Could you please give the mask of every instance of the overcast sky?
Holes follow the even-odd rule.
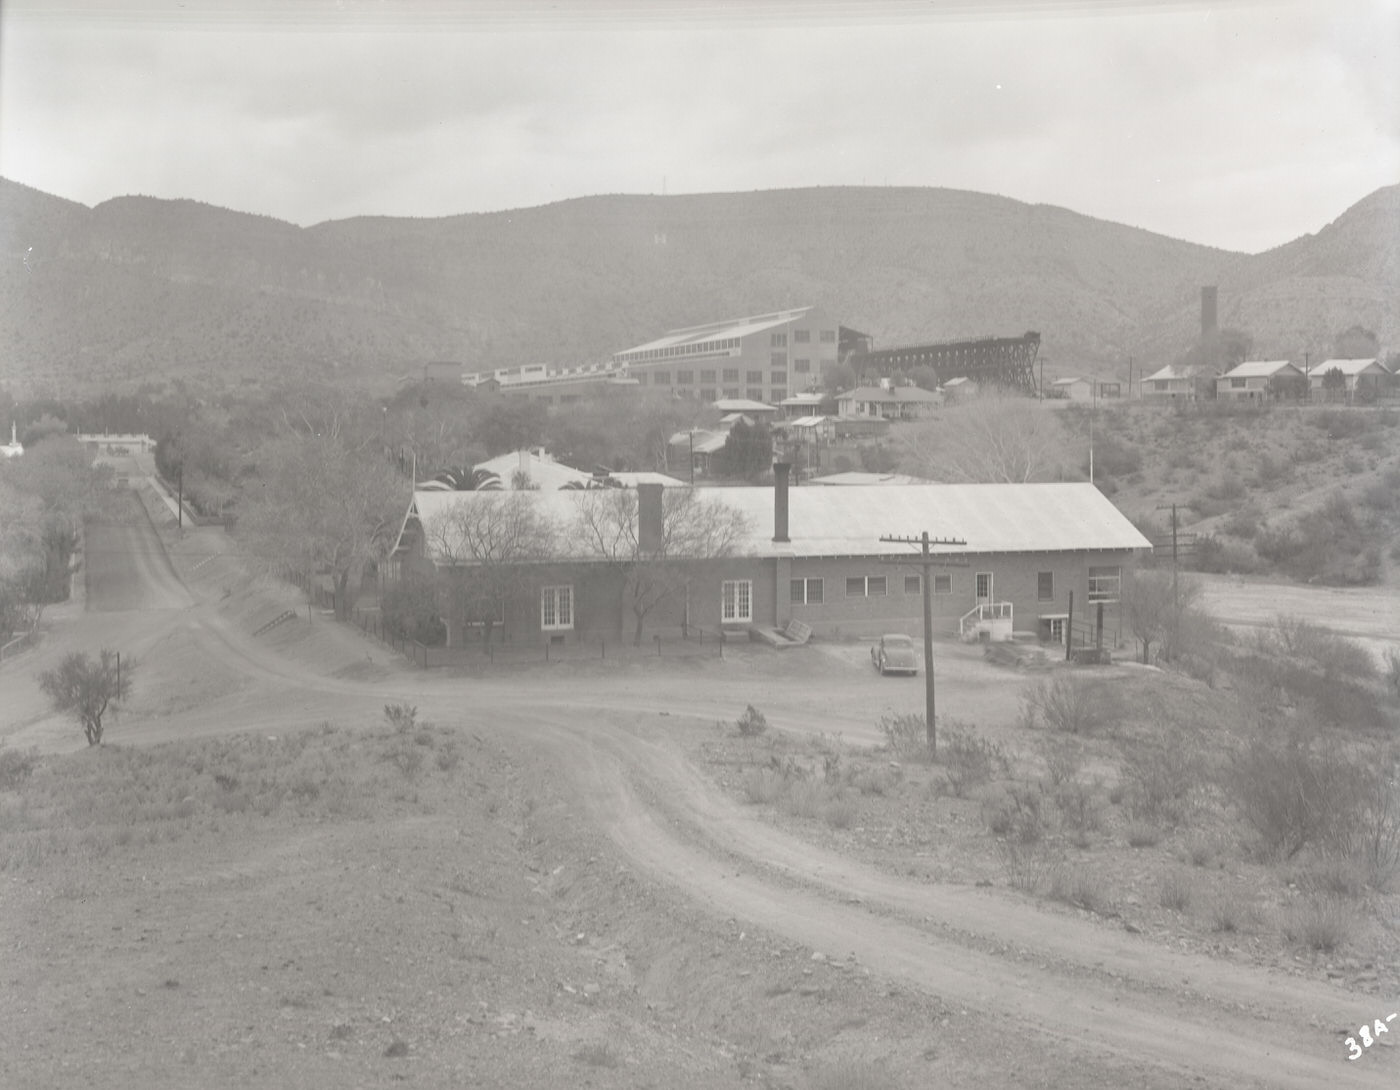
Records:
[[[281,2],[270,0],[5,0],[0,16],[0,175],[90,205],[124,194],[185,197],[305,224],[363,214],[430,216],[514,208],[596,193],[686,193],[832,185],[943,186],[1040,202],[1206,244],[1255,253],[1320,228],[1376,188],[1400,181],[1400,0],[1295,0],[1221,3],[1186,0],[787,0],[598,0],[440,0]]]

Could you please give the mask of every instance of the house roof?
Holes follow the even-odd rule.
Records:
[[[796,407],[817,406],[827,399],[827,395],[809,392],[796,394],[783,399],[778,404],[782,406],[792,406]]]
[[[773,543],[774,489],[770,487],[696,488],[702,500],[714,499],[745,515],[749,527],[735,550],[738,554],[757,557],[905,556],[915,553],[910,545],[880,541],[881,535],[903,535],[926,530],[931,536],[963,539],[966,546],[933,545],[935,555],[956,555],[1014,552],[1101,551],[1151,549],[1151,544],[1095,486],[1087,483],[1039,483],[1031,484],[980,484],[852,485],[844,487],[795,487],[789,492],[789,542]],[[410,513],[429,525],[456,504],[493,502],[489,494],[416,492]],[[574,519],[579,493],[569,491],[523,492],[543,512],[564,527]],[[588,554],[578,551],[555,559],[588,560]]]
[[[950,379],[940,385],[943,387],[954,387],[964,385],[976,385],[968,376],[959,376]]]
[[[720,399],[713,402],[713,406],[722,413],[773,413],[777,411],[775,407],[762,402],[745,399],[737,398],[733,399]]]
[[[1182,380],[1194,379],[1201,373],[1198,368],[1173,365],[1167,365],[1141,381]]]
[[[1068,386],[1082,382],[1087,384],[1088,380],[1076,376],[1063,378],[1054,381],[1051,386]]]
[[[669,331],[661,337],[625,350],[618,354],[646,351],[720,339],[741,338],[750,334],[786,325],[802,318],[811,310],[811,305],[791,310],[724,320],[708,324]]]
[[[889,388],[865,386],[840,395],[838,400],[851,400],[874,403],[917,402],[935,402],[939,400],[938,395],[916,386],[897,386]]]
[[[721,449],[728,440],[728,431],[697,430],[693,432],[682,431],[672,434],[669,440],[669,445],[691,449],[696,453],[709,454]]]
[[[1246,361],[1239,364],[1225,373],[1221,378],[1265,378],[1270,377],[1287,368],[1298,370],[1289,360],[1276,360],[1272,361]]]
[[[809,428],[818,426],[833,418],[823,415],[812,415],[793,419],[787,422],[788,427],[803,428]]]
[[[679,479],[666,474],[654,471],[613,471],[608,475],[614,480],[620,483],[625,487],[633,488],[642,483],[658,483],[668,487],[681,487],[685,483]]]
[[[1354,376],[1363,372],[1374,366],[1379,367],[1378,360],[1374,357],[1361,359],[1329,359],[1310,368],[1310,375],[1315,376],[1325,375],[1330,370],[1336,369],[1346,376]]]
[[[891,473],[880,473],[860,471],[847,471],[808,478],[807,483],[811,485],[832,486],[881,485],[885,486],[896,485],[927,484],[931,483],[926,479],[903,474]]]
[[[585,484],[593,479],[591,473],[569,467],[532,451],[520,451],[503,454],[476,465],[474,469],[485,470],[497,474],[507,489],[514,487],[512,480],[517,471],[524,469],[530,480],[531,485],[546,490],[555,490],[571,483]]]

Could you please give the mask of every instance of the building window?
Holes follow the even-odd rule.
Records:
[[[706,401],[713,401],[716,397],[716,390],[712,387],[702,387],[699,391],[699,397]]]
[[[993,573],[987,572],[978,572],[975,576],[975,596],[978,603],[989,602],[993,601]]]
[[[749,370],[746,374],[746,380],[749,385],[761,384],[764,380],[763,372],[758,370]]]
[[[1121,566],[1089,566],[1088,602],[1116,602],[1120,598],[1121,582]]]
[[[725,623],[746,623],[752,621],[752,582],[748,580],[734,580],[722,582],[721,620]]]
[[[782,351],[773,351],[770,356],[770,365],[778,367],[785,367],[787,363],[787,353]]]
[[[887,595],[887,579],[884,575],[877,577],[847,577],[846,582],[846,597],[881,597]]]
[[[541,587],[541,628],[545,631],[558,631],[573,629],[572,585]]]
[[[796,358],[793,365],[794,372],[803,374],[810,373],[811,368],[810,359]]]
[[[787,397],[787,391],[785,387],[775,387],[777,386],[771,388],[770,400],[779,401]]]
[[[761,387],[748,387],[744,396],[749,400],[759,402],[763,401],[763,391]]]
[[[716,381],[716,371],[712,369],[702,369],[700,372],[700,382],[712,384]]]
[[[726,399],[739,399],[739,392],[738,388],[723,388],[723,397]]]
[[[835,343],[837,339],[836,330],[820,330],[819,338],[821,343]]]
[[[656,385],[671,385],[671,373],[663,371],[658,371],[654,373],[653,382]]]
[[[794,330],[793,340],[795,344],[810,343],[810,330],[802,329]]]
[[[694,375],[693,371],[687,370],[679,370],[676,374],[676,383],[682,385],[691,385],[694,381]]]
[[[916,575],[904,575],[904,594],[919,594],[921,589],[920,576]]]
[[[1054,581],[1053,572],[1047,571],[1038,572],[1037,581],[1037,597],[1039,601],[1048,601],[1054,599]]]
[[[787,379],[787,374],[785,369],[775,369],[770,372],[769,379],[770,384],[786,385]]]
[[[1246,378],[1231,378],[1230,385],[1232,389],[1242,389],[1246,388]]]
[[[787,337],[786,333],[772,333],[770,343],[772,347],[777,348],[782,347],[786,347],[787,343]]]
[[[736,368],[723,368],[722,382],[737,382],[739,378],[739,370]]]
[[[951,576],[935,574],[934,578],[933,591],[934,594],[951,594],[952,590],[951,583]]]
[[[817,605],[823,603],[824,586],[822,578],[799,578],[790,580],[791,592],[791,600],[793,604]]]

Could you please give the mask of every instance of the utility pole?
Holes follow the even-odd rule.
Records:
[[[177,512],[178,528],[182,530],[183,526],[183,461],[180,462],[177,474]]]
[[[1128,383],[1127,400],[1132,401],[1132,387],[1134,363],[1134,357],[1130,355],[1129,359],[1128,378]]]
[[[933,567],[949,565],[948,559],[934,557],[929,551],[932,544],[966,546],[966,540],[945,538],[931,538],[926,530],[917,537],[882,536],[879,541],[887,543],[920,544],[921,550],[918,563],[921,569],[923,651],[924,657],[926,719],[926,730],[930,757],[936,757],[935,680],[931,645],[932,619],[930,572]],[[885,561],[889,563],[907,563],[907,561]]]
[[[1179,563],[1177,503],[1169,505],[1159,505],[1158,510],[1170,509],[1171,513],[1172,567],[1173,575],[1173,594],[1174,608],[1180,611],[1179,588]]]

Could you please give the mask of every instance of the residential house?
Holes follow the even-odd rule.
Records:
[[[1214,390],[1215,373],[1189,366],[1167,365],[1142,380],[1141,393],[1142,399],[1195,400],[1206,392]]]
[[[1101,625],[1108,646],[1121,639],[1120,590],[1150,544],[1098,489],[1088,483],[863,485],[789,488],[787,465],[778,464],[773,487],[701,488],[695,492],[742,514],[745,529],[729,556],[685,560],[672,557],[675,594],[648,618],[648,632],[670,636],[725,633],[743,638],[755,626],[782,628],[795,619],[807,623],[818,637],[869,637],[888,631],[920,632],[924,570],[917,563],[917,547],[881,538],[929,532],[938,564],[929,571],[934,637],[1005,638],[1016,632],[1063,642],[1072,616]],[[583,492],[547,491],[521,494],[541,516],[562,530],[553,556],[520,566],[518,589],[500,617],[504,639],[516,644],[619,638],[628,624],[624,573],[595,557],[567,527],[576,523]],[[453,505],[501,502],[500,493],[415,493],[396,549],[401,569],[471,580],[475,565],[452,560],[466,551],[441,545]],[[664,492],[657,486],[638,489],[637,536],[658,541]],[[463,639],[461,624],[449,623],[450,641]]]
[[[939,392],[944,399],[949,401],[959,399],[963,399],[975,396],[978,391],[978,383],[966,376],[958,376],[948,380],[939,386]]]
[[[1382,396],[1387,396],[1393,391],[1395,377],[1375,358],[1356,359],[1329,359],[1311,368],[1308,374],[1310,397],[1351,401],[1369,401]],[[1327,377],[1334,371],[1340,374],[1340,385],[1334,388],[1328,384],[1337,381]]]
[[[1056,399],[1063,399],[1075,401],[1091,401],[1093,396],[1093,388],[1089,380],[1077,376],[1062,378],[1054,381],[1049,390],[1049,396]]]
[[[1285,397],[1301,397],[1306,385],[1303,372],[1288,360],[1245,361],[1232,368],[1216,380],[1216,396],[1220,399],[1275,400]]]
[[[879,386],[863,386],[837,395],[838,415],[847,418],[858,417],[873,418],[891,421],[901,421],[921,419],[943,402],[939,394],[914,386],[903,386],[883,383]]]

